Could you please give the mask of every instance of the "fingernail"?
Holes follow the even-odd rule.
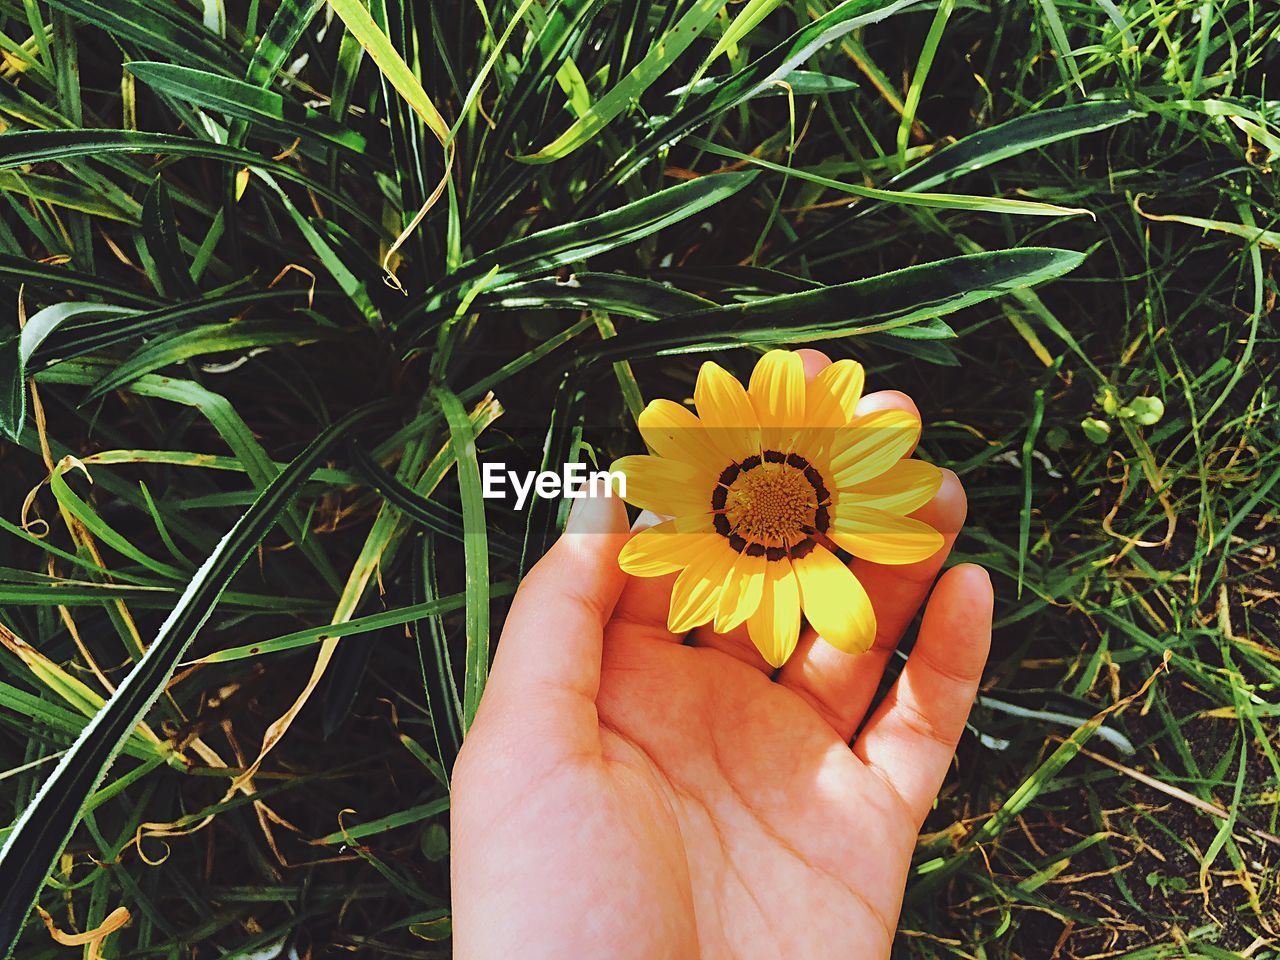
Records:
[[[587,533],[608,533],[617,525],[616,517],[622,512],[620,505],[612,495],[594,495],[590,488],[581,489],[580,496],[574,498],[566,523],[565,533],[576,535]]]
[[[635,521],[631,526],[632,532],[637,532],[654,526],[670,518],[665,516],[659,515],[651,511],[643,510],[637,517]]]

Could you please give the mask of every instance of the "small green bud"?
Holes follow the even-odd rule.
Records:
[[[1081,423],[1081,427],[1087,439],[1092,442],[1100,444],[1106,442],[1110,433],[1110,426],[1107,422],[1094,418],[1085,418]]]
[[[1136,423],[1146,426],[1154,425],[1162,418],[1164,411],[1164,403],[1157,397],[1138,397],[1131,401],[1129,405],[1132,410],[1132,414]]]
[[[1100,401],[1104,411],[1109,415],[1113,416],[1117,414],[1120,406],[1119,400],[1114,390],[1109,387],[1104,387],[1100,392]]]

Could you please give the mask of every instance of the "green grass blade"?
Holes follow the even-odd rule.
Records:
[[[785,79],[820,49],[859,28],[916,5],[920,0],[846,0],[836,7],[811,22],[708,93],[689,97],[683,105],[622,156],[606,176],[584,196],[581,206],[595,202],[613,185],[625,179],[650,160],[662,149],[681,138],[694,128],[730,110],[776,82]]]
[[[176,226],[176,218],[170,192],[163,178],[157,177],[145,196],[142,212],[142,243],[156,268],[157,293],[177,299],[195,298],[197,292],[191,276],[190,268],[182,263],[182,246]]]
[[[411,315],[424,310],[433,314],[453,309],[466,294],[468,287],[484,277],[486,290],[492,292],[513,282],[535,274],[549,275],[562,266],[576,263],[644,238],[695,215],[743,190],[757,175],[753,172],[737,172],[704,177],[661,191],[598,216],[538,232],[504,245],[463,265],[407,311]]]
[[[539,151],[516,158],[527,163],[547,163],[562,159],[588,143],[647,90],[702,33],[725,4],[726,0],[696,0],[666,35],[656,40],[646,55],[629,74],[597,101],[562,134]]]
[[[150,557],[97,515],[92,508],[69,487],[64,474],[80,465],[65,459],[56,466],[49,479],[51,491],[61,507],[83,525],[97,540],[166,580],[184,580],[187,572]]]
[[[911,267],[859,281],[802,292],[715,307],[635,328],[603,343],[593,351],[594,358],[612,360],[642,356],[702,351],[746,344],[799,344],[846,336],[887,332],[934,318],[1061,276],[1077,267],[1085,259],[1081,253],[1053,248],[1023,248],[957,257]]]
[[[130,309],[87,302],[65,302],[46,307],[30,317],[20,333],[0,343],[0,381],[5,385],[0,391],[0,432],[16,443],[21,437],[26,414],[26,397],[28,365],[37,348],[61,325],[78,317],[114,317],[136,313]]]
[[[12,282],[21,282],[31,287],[58,290],[69,289],[97,293],[123,304],[141,307],[155,307],[159,301],[152,292],[120,286],[96,276],[10,254],[0,254],[0,279]],[[17,134],[9,133],[4,136],[5,141]]]
[[[1085,92],[1084,82],[1055,0],[1038,0],[1047,33],[1052,47],[1057,55],[1057,62],[1065,80],[1074,84],[1083,96]]]
[[[45,782],[35,800],[25,808],[0,853],[0,870],[7,882],[0,894],[0,954],[9,955],[50,869],[81,816],[82,808],[102,779],[113,758],[163,690],[176,665],[235,574],[282,513],[289,500],[332,445],[380,409],[374,405],[354,412],[324,431],[278,475],[217,546],[190,581],[144,656],[112,695],[105,708],[91,720]]]
[[[467,604],[466,611],[466,656],[463,691],[463,731],[469,729],[482,695],[489,670],[489,561],[487,547],[487,532],[480,474],[475,445],[475,429],[457,396],[445,388],[437,388],[434,393],[449,427],[463,509]]]
[[[138,61],[128,64],[128,69],[136,78],[159,92],[286,135],[330,144],[363,156],[369,146],[364,137],[315,110],[297,105],[278,93],[244,81],[216,74],[209,71],[160,62]]]
[[[890,203],[937,209],[946,209],[1007,215],[1040,216],[1063,216],[1092,215],[1088,210],[1035,201],[930,192],[913,192],[873,188],[821,176],[800,168],[790,168],[691,136],[689,141],[712,154],[722,156],[854,196]]]
[[[89,391],[86,401],[123,387],[142,376],[169,365],[216,353],[258,349],[280,345],[304,346],[337,337],[336,331],[312,323],[293,320],[243,320],[226,323],[208,324],[153,339],[121,363]]]
[[[889,181],[888,186],[901,191],[924,191],[961,175],[979,170],[1025,152],[1113,127],[1144,116],[1145,112],[1128,103],[1116,101],[1089,101],[1084,103],[1027,113],[972,134],[938,151]]]
[[[85,157],[101,157],[113,154],[156,153],[177,156],[217,159],[237,166],[258,169],[302,185],[351,214],[365,224],[382,233],[381,225],[346,194],[332,189],[302,172],[294,165],[250,151],[221,145],[208,141],[168,134],[101,129],[73,129],[11,132],[0,137],[0,169],[50,161],[61,161]]]
[[[271,21],[254,51],[244,76],[245,81],[259,87],[268,87],[294,50],[308,26],[325,4],[325,0],[282,0],[272,17]]]
[[[413,824],[446,811],[449,807],[449,798],[445,797],[412,807],[402,811],[356,826],[337,831],[320,838],[314,842],[320,844],[342,844],[380,834],[399,827]]]
[[[150,3],[145,0],[111,0],[101,3],[94,0],[49,0],[49,6],[67,13],[84,22],[100,27],[113,35],[130,40],[145,49],[165,55],[177,62],[200,68],[208,64],[224,64],[234,68],[245,61],[229,44],[222,43],[196,19],[184,12],[185,8],[175,4]]]
[[[947,22],[955,8],[955,0],[940,0],[935,15],[925,39],[906,95],[896,138],[898,162],[905,166],[911,132],[916,123],[916,116],[925,85]]]
[[[466,593],[460,593],[417,604],[352,619],[346,622],[305,629],[254,643],[220,650],[193,662],[206,665],[259,657],[315,644],[327,637],[348,637],[414,622],[430,616],[453,612],[466,607]],[[489,594],[491,598],[499,598],[514,593],[514,584],[492,584]]]
[[[704,298],[657,281],[618,274],[583,272],[574,274],[568,279],[541,279],[509,284],[499,289],[483,291],[472,303],[477,310],[518,311],[541,309],[562,309],[578,311],[592,309],[633,317],[654,320],[711,306],[712,302]]]
[[[33,351],[33,366],[64,362],[138,337],[160,333],[194,319],[222,315],[230,319],[241,312],[256,305],[265,305],[286,300],[301,301],[305,293],[278,287],[273,290],[257,290],[196,299],[145,312],[96,305],[96,311],[83,311],[85,318],[54,331],[47,341],[43,336]]]

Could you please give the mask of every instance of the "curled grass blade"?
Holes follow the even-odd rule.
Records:
[[[356,411],[329,427],[280,473],[228,533],[191,579],[144,655],[98,714],[91,720],[45,782],[33,802],[25,808],[0,852],[0,871],[9,881],[0,893],[0,953],[8,955],[55,860],[79,820],[84,805],[102,779],[110,763],[152,704],[161,696],[168,678],[243,562],[280,517],[285,505],[332,445],[380,409],[375,406]]]

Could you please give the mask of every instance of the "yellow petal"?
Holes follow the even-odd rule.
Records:
[[[824,368],[806,385],[805,418],[807,426],[796,446],[796,452],[804,456],[829,479],[831,473],[830,460],[832,451],[855,436],[845,429],[855,417],[856,406],[862,394],[864,379],[862,364],[846,359],[835,362]],[[834,483],[829,481],[829,489],[834,493]]]
[[[932,464],[914,459],[904,459],[896,462],[888,470],[876,477],[840,491],[836,501],[835,512],[838,513],[841,505],[873,508],[896,514],[905,514],[913,512],[932,500],[941,485],[942,477],[940,469]]]
[[[857,404],[863,393],[865,374],[861,364],[848,358],[834,362],[822,370],[806,386],[806,422],[816,428],[833,428],[845,426],[855,418]]]
[[[920,434],[920,419],[913,414],[899,409],[885,409],[855,418],[848,427],[836,432],[835,444],[832,449],[831,466],[838,489],[846,489],[881,475],[912,449]]]
[[[773,350],[766,353],[758,362],[751,376],[748,391],[751,402],[760,425],[764,448],[790,451],[794,447],[796,435],[804,423],[805,385],[803,363],[798,353],[785,350]]]
[[[869,508],[844,505],[833,518],[829,534],[836,543],[856,556],[876,563],[889,564],[901,564],[917,562],[932,556],[943,544],[943,537],[938,531],[922,521]]]
[[[714,630],[719,633],[727,633],[743,623],[754,613],[759,606],[762,595],[767,561],[761,556],[754,557],[741,553],[726,578],[714,619]]]
[[[705,538],[724,539],[712,529],[710,514],[701,517],[691,516],[668,520],[640,531],[630,538],[619,553],[619,564],[626,573],[641,577],[664,576],[681,570],[703,549]]]
[[[725,579],[738,556],[724,538],[715,535],[704,541],[691,558],[689,564],[676,579],[672,592],[668,620],[668,629],[674,633],[681,634],[712,620],[716,613]]]
[[[708,431],[708,437],[722,455],[735,462],[759,453],[759,424],[749,396],[738,380],[713,361],[702,363],[695,387],[694,399],[699,418]]]
[[[765,660],[774,668],[781,667],[794,651],[798,641],[800,621],[800,603],[799,588],[794,573],[788,560],[767,563],[761,599],[758,608],[747,620],[749,636]]]
[[[711,497],[716,479],[694,465],[680,461],[645,455],[634,455],[620,458],[609,467],[611,472],[622,472],[626,479],[624,500],[633,505],[661,515],[671,516],[708,513],[711,509]]]
[[[875,638],[876,620],[870,599],[856,576],[834,554],[819,545],[807,555],[791,561],[799,581],[802,609],[811,626],[826,642],[846,653],[861,653],[870,648]]]
[[[687,408],[670,400],[658,399],[649,403],[641,413],[637,421],[640,433],[648,447],[658,456],[697,465],[713,477],[717,477],[729,464],[728,459],[717,454],[700,420]]]

